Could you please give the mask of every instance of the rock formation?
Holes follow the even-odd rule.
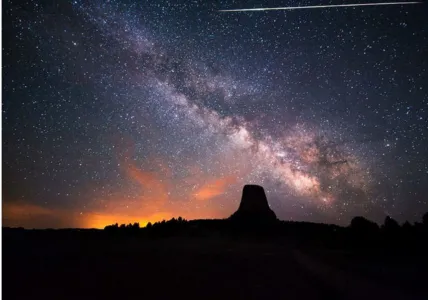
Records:
[[[240,205],[238,209],[230,218],[230,220],[239,222],[262,223],[270,222],[274,222],[278,219],[275,214],[271,209],[268,204],[267,198],[263,187],[256,185],[244,185],[243,192]]]

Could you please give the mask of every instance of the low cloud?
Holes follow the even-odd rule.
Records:
[[[194,193],[194,197],[198,200],[203,201],[209,200],[225,193],[229,187],[237,181],[235,176],[228,176],[227,177],[215,179],[209,181],[204,184]]]

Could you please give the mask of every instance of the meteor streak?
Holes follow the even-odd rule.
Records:
[[[303,9],[324,8],[347,7],[370,6],[393,5],[419,4],[423,3],[422,2],[416,1],[414,2],[393,2],[371,3],[347,4],[329,5],[325,5],[307,6],[285,7],[264,8],[260,8],[238,9],[229,9],[219,10],[219,12],[236,12],[257,11],[280,10],[290,10]]]

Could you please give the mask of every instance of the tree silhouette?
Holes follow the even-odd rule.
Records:
[[[428,226],[428,212],[427,212],[423,215],[422,220],[422,222],[424,226]]]
[[[104,230],[105,228],[105,230],[111,232],[116,231],[120,228],[119,227],[118,223],[116,223],[112,225],[109,225],[105,226]]]
[[[412,226],[407,220],[403,225],[402,227],[405,232],[410,232],[412,230]]]
[[[397,221],[392,218],[388,216],[385,219],[384,224],[382,227],[383,230],[388,233],[396,233],[400,230],[400,226]]]
[[[354,230],[358,232],[365,233],[370,233],[377,232],[379,228],[378,224],[367,219],[361,216],[357,216],[352,219],[350,227]]]

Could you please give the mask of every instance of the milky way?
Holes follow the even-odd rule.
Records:
[[[4,222],[11,226],[42,227],[101,227],[114,222],[149,222],[180,215],[186,218],[220,218],[229,216],[238,206],[242,187],[246,182],[264,185],[271,206],[281,219],[304,220],[347,224],[354,215],[361,215],[380,221],[388,214],[400,220],[418,220],[427,207],[428,159],[423,156],[427,149],[428,29],[425,23],[423,9],[410,6],[375,7],[344,10],[242,13],[238,14],[219,13],[217,9],[238,6],[230,1],[218,5],[170,2],[124,3],[114,1],[74,2],[51,5],[7,3],[5,9],[3,80],[3,176]],[[309,5],[309,1],[294,4]]]

